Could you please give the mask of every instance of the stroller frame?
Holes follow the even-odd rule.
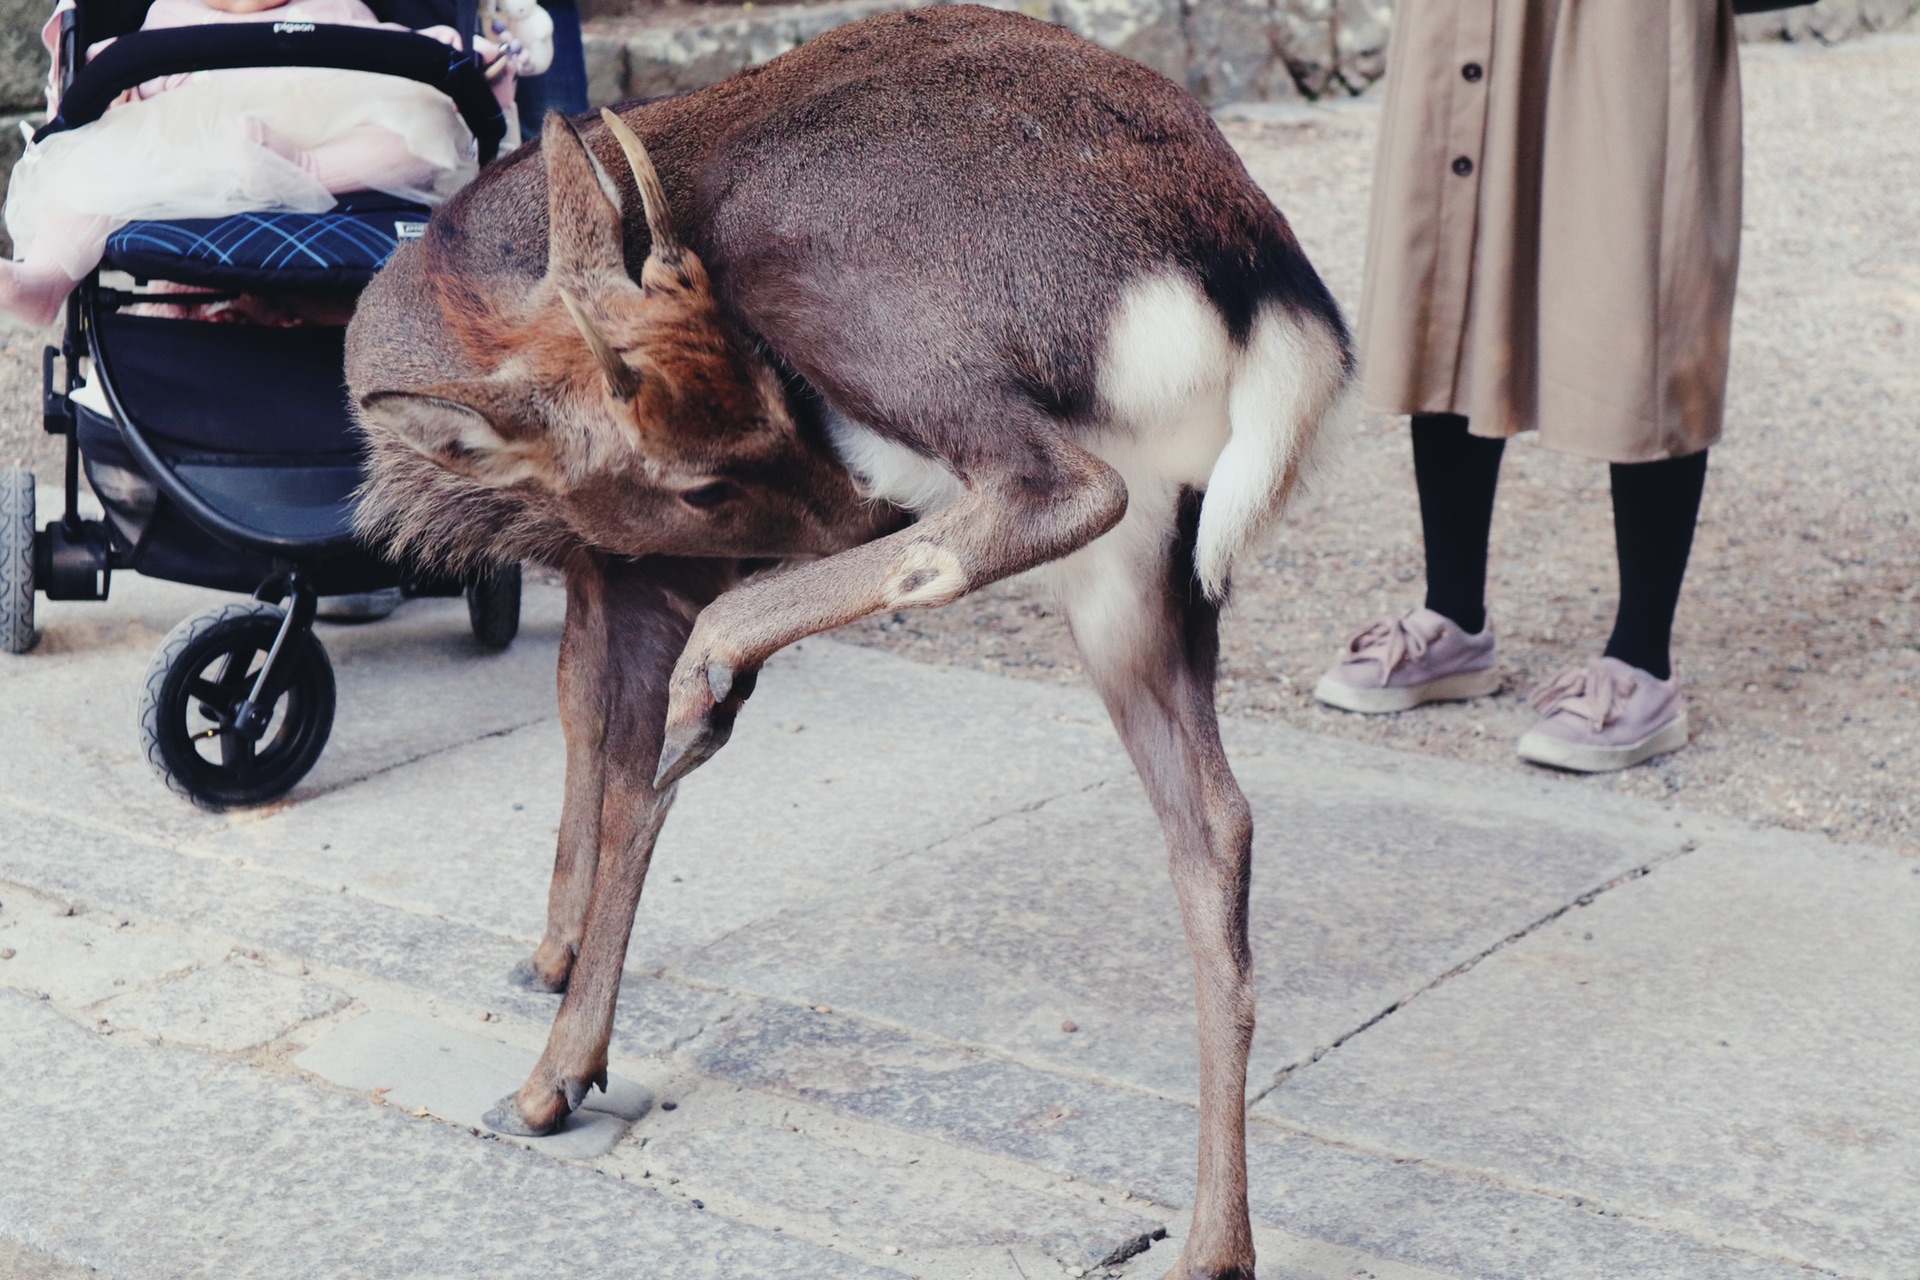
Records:
[[[149,674],[141,719],[148,757],[169,787],[207,808],[263,803],[290,789],[317,759],[332,724],[332,669],[313,631],[318,597],[399,587],[405,596],[467,596],[473,632],[484,648],[504,648],[518,629],[519,566],[503,566],[465,581],[387,561],[358,542],[345,517],[359,462],[339,452],[338,415],[346,411],[334,361],[336,405],[306,417],[306,438],[327,453],[270,450],[235,461],[156,437],[128,389],[168,359],[123,372],[111,331],[131,328],[126,339],[169,332],[196,351],[213,352],[224,342],[295,356],[311,392],[327,394],[313,372],[325,366],[339,329],[281,330],[120,315],[136,304],[229,301],[238,291],[218,287],[186,294],[110,287],[95,268],[70,296],[61,344],[43,351],[42,427],[65,440],[62,514],[41,529],[33,528],[33,477],[17,470],[0,478],[0,645],[20,653],[33,644],[32,601],[36,589],[52,600],[105,600],[115,568],[252,594],[254,603],[225,605],[181,623],[164,643]],[[477,57],[414,32],[289,22],[138,31],[149,0],[84,0],[63,15],[61,111],[35,134],[37,139],[96,120],[125,89],[171,73],[239,67],[318,66],[404,76],[436,88],[453,100],[473,133],[483,165],[495,158],[506,126]],[[375,0],[412,27],[445,16],[434,0]],[[249,506],[248,491],[271,497],[276,481],[302,491],[296,504]],[[82,464],[107,518],[87,520],[79,509]],[[471,34],[478,26],[476,0],[452,0],[456,29]],[[221,760],[206,761],[195,741],[217,736]],[[207,482],[225,471],[237,477],[224,496]],[[192,708],[213,726],[197,733],[185,725]],[[115,41],[87,63],[84,50],[110,34]],[[321,287],[340,295],[353,286],[329,279]],[[83,362],[91,396],[77,401]],[[274,511],[299,516],[275,526]]]

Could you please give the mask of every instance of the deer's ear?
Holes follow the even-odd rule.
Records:
[[[483,410],[467,400],[485,398],[462,394],[463,388],[437,387],[421,392],[373,392],[361,400],[361,415],[368,428],[390,435],[437,465],[488,486],[503,487],[527,479],[550,480],[551,460],[539,436],[524,441],[503,435]]]
[[[556,110],[546,117],[541,143],[548,185],[549,215],[548,278],[584,294],[603,281],[626,278],[621,211],[617,186],[570,121]]]

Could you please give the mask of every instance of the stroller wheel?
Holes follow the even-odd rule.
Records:
[[[335,711],[335,680],[324,648],[309,630],[290,634],[282,657],[285,689],[250,733],[237,717],[280,630],[284,614],[278,606],[251,601],[226,604],[183,621],[169,634],[150,665],[141,700],[140,725],[144,754],[169,788],[199,806],[214,810],[263,804],[286,793],[310,770],[327,742]]]
[[[482,647],[492,650],[505,650],[517,635],[520,617],[522,577],[520,564],[513,563],[494,567],[482,573],[465,588],[472,634]]]
[[[15,654],[26,653],[35,643],[35,599],[34,558],[36,505],[34,474],[14,467],[0,473],[0,650]]]

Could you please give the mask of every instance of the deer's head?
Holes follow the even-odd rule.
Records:
[[[550,226],[546,276],[504,298],[483,282],[436,280],[444,319],[485,374],[408,390],[374,390],[360,397],[361,417],[378,447],[393,440],[485,494],[492,510],[519,504],[550,526],[558,521],[587,543],[624,555],[757,556],[833,551],[849,544],[845,526],[860,502],[842,467],[795,424],[772,363],[719,310],[703,263],[676,232],[658,175],[639,138],[611,112],[603,112],[636,181],[652,247],[636,283],[623,259],[620,191],[567,119],[550,114],[543,135]]]

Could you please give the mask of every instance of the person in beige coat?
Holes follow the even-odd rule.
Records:
[[[1621,594],[1615,629],[1602,656],[1551,681],[1532,697],[1543,718],[1520,742],[1523,757],[1585,772],[1626,767],[1687,742],[1686,708],[1670,669],[1669,637],[1705,477],[1707,451],[1721,433],[1741,220],[1741,92],[1731,0],[1402,0],[1396,5],[1359,328],[1369,407],[1409,415],[1427,555],[1426,606],[1363,628],[1316,690],[1322,700],[1353,711],[1378,712],[1491,693],[1500,682],[1484,598],[1488,532],[1504,439],[1534,429],[1549,447],[1611,463]]]

